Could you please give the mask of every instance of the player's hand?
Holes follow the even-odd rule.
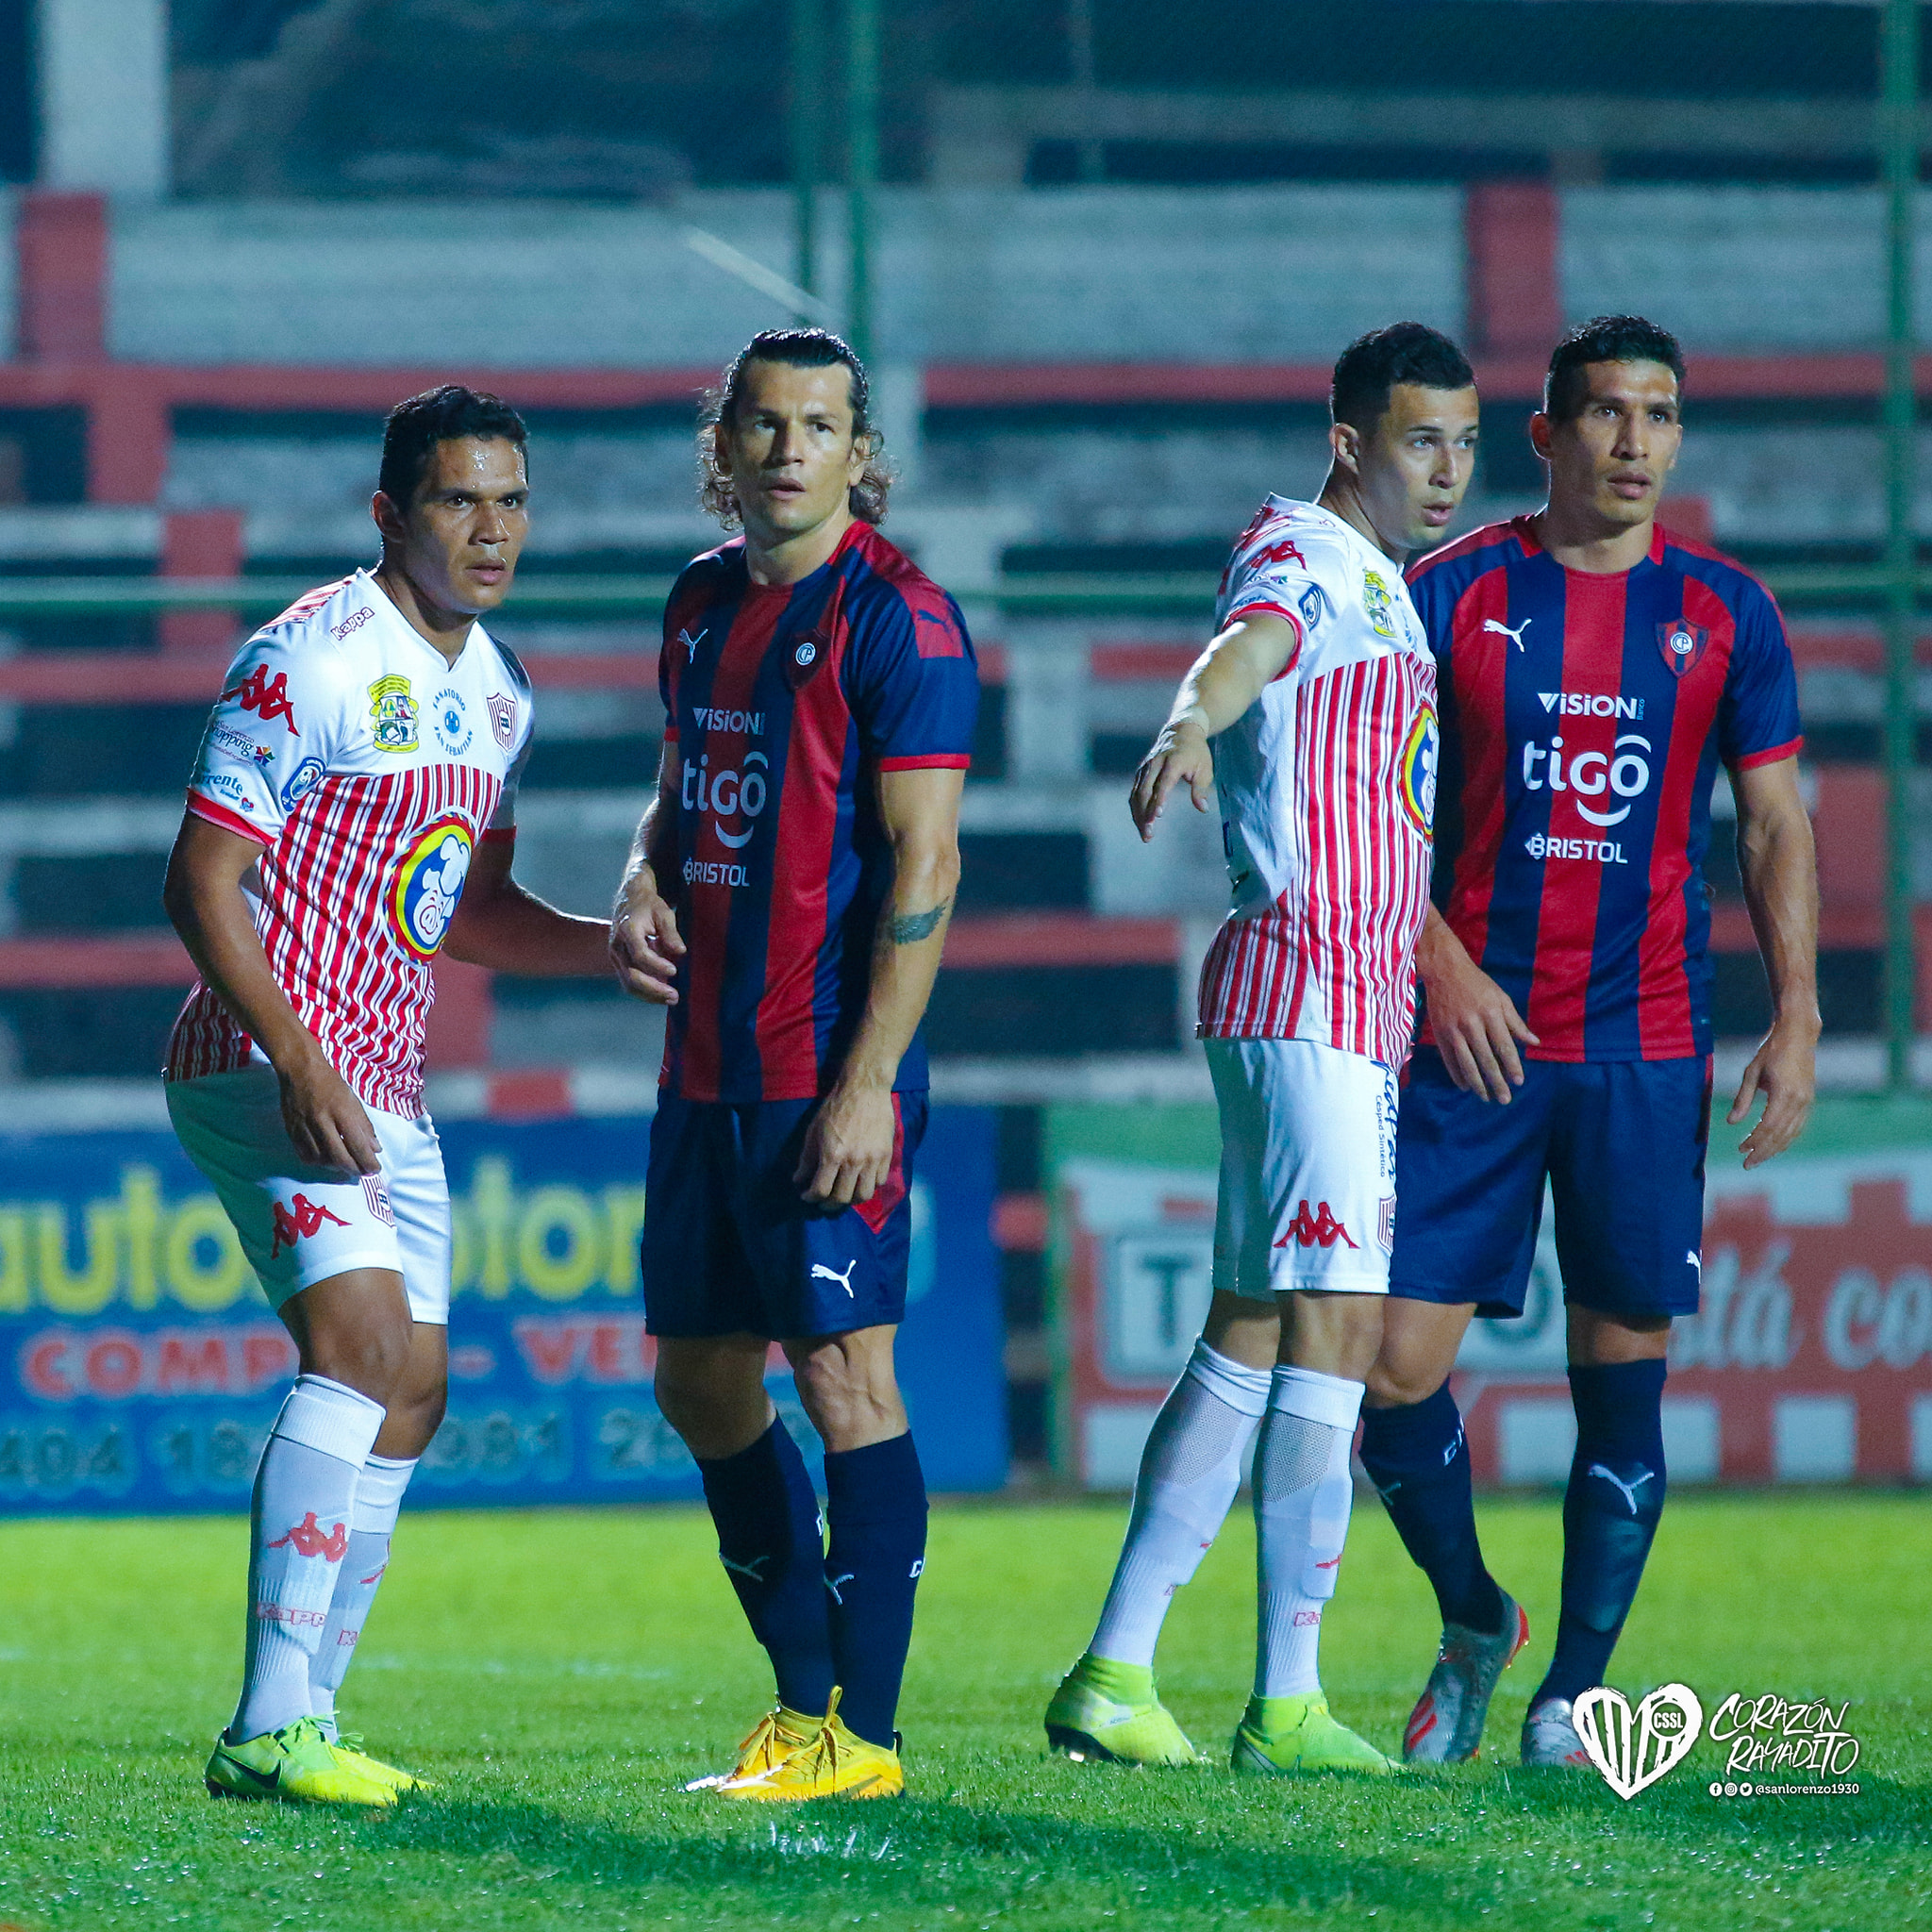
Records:
[[[678,1003],[675,984],[676,963],[686,953],[673,908],[658,894],[654,874],[644,867],[629,876],[621,890],[611,922],[608,949],[619,984],[633,996],[666,1007]]]
[[[1172,792],[1184,782],[1189,788],[1195,809],[1205,812],[1210,810],[1214,771],[1212,753],[1204,727],[1195,719],[1186,718],[1164,726],[1137,772],[1129,798],[1131,815],[1144,843],[1151,840],[1154,824],[1160,816]]]
[[[370,1174],[381,1172],[380,1141],[359,1099],[318,1051],[278,1071],[283,1121],[298,1156],[306,1163],[351,1174]]]
[[[1740,1145],[1745,1169],[1754,1168],[1788,1149],[1801,1133],[1814,1103],[1816,1084],[1816,1028],[1794,1024],[1788,1027],[1775,1024],[1747,1066],[1726,1119],[1735,1126],[1746,1118],[1753,1101],[1761,1093],[1765,1104],[1758,1122]]]
[[[793,1178],[806,1200],[813,1205],[842,1208],[870,1200],[890,1174],[898,1124],[890,1089],[868,1086],[834,1089],[809,1122]]]
[[[1443,1063],[1456,1086],[1478,1098],[1507,1105],[1524,1078],[1518,1045],[1540,1044],[1503,989],[1475,964],[1451,931],[1433,929],[1429,945],[1418,947],[1417,963],[1426,994],[1428,1017]]]

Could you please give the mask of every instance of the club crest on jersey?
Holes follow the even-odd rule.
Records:
[[[1404,745],[1399,774],[1402,807],[1415,829],[1425,838],[1431,837],[1436,795],[1440,733],[1435,710],[1426,704],[1420,708]]]
[[[1680,619],[1660,624],[1657,627],[1658,646],[1665,664],[1676,677],[1682,678],[1700,661],[1709,643],[1708,628]]]
[[[425,829],[410,845],[399,863],[388,902],[392,926],[405,950],[417,959],[428,960],[440,950],[465,887],[473,850],[473,838],[468,825],[458,819],[443,819]]]
[[[1364,609],[1374,634],[1392,641],[1397,638],[1390,587],[1384,578],[1375,571],[1364,572],[1363,591]]]
[[[391,753],[408,753],[419,749],[418,712],[408,676],[389,674],[368,686],[375,746],[379,750]]]
[[[508,756],[514,745],[517,714],[515,698],[493,692],[487,696],[486,705],[493,736],[501,750]]]
[[[788,688],[795,692],[812,678],[830,656],[830,641],[822,631],[812,630],[804,633],[792,643],[786,655],[783,669]]]
[[[1326,601],[1321,587],[1311,581],[1303,591],[1298,601],[1298,608],[1307,629],[1312,631],[1319,624],[1325,610]]]
[[[437,692],[430,706],[430,720],[432,732],[440,747],[450,757],[460,758],[467,752],[474,740],[474,729],[467,717],[467,708],[461,694],[453,688],[446,687]]]

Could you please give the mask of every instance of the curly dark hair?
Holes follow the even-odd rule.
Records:
[[[1645,318],[1627,315],[1596,316],[1570,330],[1553,350],[1545,381],[1543,413],[1557,420],[1569,420],[1581,413],[1588,391],[1587,366],[1607,361],[1655,361],[1672,370],[1681,394],[1686,370],[1680,345],[1673,334]]]
[[[853,515],[873,525],[883,524],[895,474],[884,455],[882,436],[872,416],[869,378],[861,359],[842,338],[826,330],[815,327],[765,330],[754,337],[724,371],[719,383],[702,393],[698,421],[697,446],[700,507],[729,529],[741,524],[740,507],[729,478],[717,466],[713,431],[738,407],[747,364],[757,360],[808,369],[841,365],[848,371],[855,443],[864,441],[868,452],[863,473],[848,492]]]

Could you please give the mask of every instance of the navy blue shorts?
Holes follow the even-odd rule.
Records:
[[[742,1104],[693,1102],[661,1094],[651,1131],[641,1262],[647,1331],[656,1336],[705,1337],[745,1332],[774,1340],[824,1336],[903,1321],[907,1295],[912,1163],[926,1123],[927,1095],[913,1091],[893,1094],[898,1129],[890,1176],[869,1202],[847,1208],[817,1208],[805,1201],[793,1177],[816,1099]]]
[[[1658,1061],[1573,1063],[1524,1060],[1524,1083],[1505,1107],[1457,1089],[1434,1047],[1418,1047],[1402,1089],[1397,1139],[1397,1212],[1390,1287],[1393,1295],[1443,1304],[1475,1303],[1480,1317],[1520,1316],[1537,1244],[1547,1178],[1554,1202],[1556,1242],[1567,1300],[1615,1316],[1693,1314],[1697,1310],[1712,1065],[1707,1057]]]

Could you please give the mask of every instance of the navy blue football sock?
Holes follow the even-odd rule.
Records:
[[[1659,1412],[1667,1363],[1657,1359],[1569,1369],[1579,1433],[1563,1509],[1564,1551],[1559,1624],[1553,1662],[1531,1705],[1550,1697],[1574,1698],[1601,1682],[1637,1591],[1664,1502],[1667,1486]]]
[[[1502,1631],[1503,1595],[1483,1563],[1474,1510],[1470,1458],[1459,1412],[1446,1381],[1434,1394],[1414,1405],[1364,1409],[1360,1457],[1408,1552],[1434,1588],[1442,1620],[1489,1636]]]
[[[824,1549],[816,1497],[799,1449],[779,1418],[748,1448],[730,1457],[698,1461],[706,1496],[718,1534],[720,1554],[755,1636],[772,1658],[780,1701],[793,1710],[816,1716],[825,1712],[834,1680],[831,1641],[823,1580]]]
[[[825,1455],[829,1543],[824,1571],[836,1680],[841,1688],[840,1716],[859,1738],[889,1748],[893,1745],[896,1705],[911,1634],[917,1580],[924,1565],[927,1506],[923,1475],[911,1435],[907,1434],[858,1449]]]

